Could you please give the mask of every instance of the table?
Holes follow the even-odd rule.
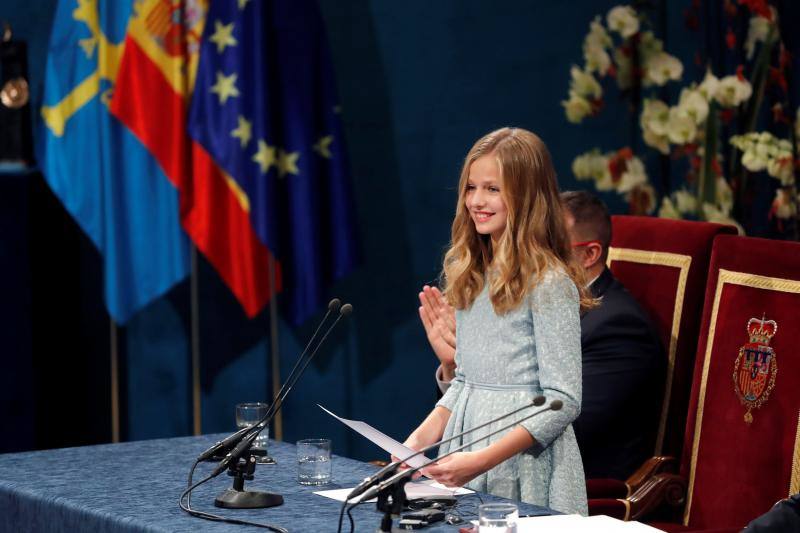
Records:
[[[219,439],[222,435],[207,435],[0,455],[0,532],[21,531],[164,532],[195,532],[266,531],[251,527],[213,522],[190,516],[178,508],[178,497],[186,485],[189,468],[198,454]],[[224,474],[198,488],[191,499],[193,508],[222,515],[279,525],[293,532],[335,532],[341,503],[312,493],[320,489],[350,487],[377,470],[373,465],[338,456],[333,459],[333,483],[322,487],[303,487],[296,482],[295,445],[271,441],[269,451],[279,464],[258,466],[254,481],[246,482],[245,489],[276,492],[284,496],[283,506],[254,510],[235,510],[219,509],[213,506],[214,497],[231,485],[231,478]],[[363,504],[353,511],[357,532],[372,532],[379,526],[381,515],[372,504]],[[459,507],[467,518],[470,510],[476,514],[479,494],[459,497]],[[527,504],[519,504],[521,515],[554,514],[549,509]],[[194,474],[197,482],[213,468],[213,463],[202,463]],[[422,531],[455,533],[459,527],[442,524]],[[480,495],[484,501],[503,501],[493,496]]]

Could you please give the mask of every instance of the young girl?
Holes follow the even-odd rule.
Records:
[[[469,429],[529,403],[537,394],[563,401],[562,410],[546,412],[451,456],[426,469],[425,474],[448,486],[466,485],[472,489],[548,507],[567,513],[586,513],[586,491],[581,459],[571,424],[580,412],[581,390],[580,306],[593,306],[580,271],[570,263],[571,252],[550,155],[543,142],[533,133],[518,128],[502,128],[479,139],[468,153],[461,174],[451,246],[444,259],[443,276],[447,301],[456,308],[456,375],[451,387],[426,419],[405,441],[414,450]],[[442,454],[535,411],[530,409],[442,446]]]

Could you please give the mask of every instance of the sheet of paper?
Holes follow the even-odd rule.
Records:
[[[459,496],[473,493],[474,491],[462,488],[455,489],[449,488],[430,480],[425,481],[407,483],[405,486],[406,498],[411,499],[446,495],[451,496]],[[313,492],[316,494],[342,502],[345,500],[347,496],[352,489],[352,488],[336,489]],[[352,503],[359,501],[360,497],[351,500]],[[372,500],[367,501],[372,502],[377,501],[374,497]]]
[[[555,515],[551,516],[523,517],[517,521],[517,533],[562,533],[566,531],[573,533],[656,533],[661,531],[639,522],[626,522],[604,515],[585,517],[577,515]],[[476,526],[478,521],[472,521]]]
[[[596,515],[586,518],[587,522],[591,524],[593,528],[600,526],[603,531],[621,531],[627,533],[658,533],[662,531],[637,521],[621,521],[615,518],[604,515]]]
[[[329,410],[318,404],[321,409],[366,438],[387,452],[401,459],[413,455],[416,451],[407,447],[364,422],[345,419],[338,416]],[[422,467],[429,460],[423,455],[418,455],[405,462],[410,466],[414,468]]]

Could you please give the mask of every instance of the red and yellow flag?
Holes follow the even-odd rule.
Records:
[[[208,9],[208,0],[141,0],[135,4],[135,13],[130,22],[111,104],[111,112],[130,129],[151,152],[175,187],[179,190],[181,223],[197,247],[216,269],[250,316],[257,314],[271,297],[273,290],[269,285],[268,265],[271,253],[258,238],[251,224],[247,197],[233,180],[213,160],[201,145],[190,138],[187,129],[187,111],[194,84],[201,39]],[[276,290],[280,290],[280,267],[276,264]]]

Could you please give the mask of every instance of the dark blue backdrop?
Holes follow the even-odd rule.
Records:
[[[581,43],[591,20],[619,2],[611,1],[532,2],[527,0],[496,2],[472,0],[385,2],[380,0],[322,1],[321,5],[333,53],[351,161],[364,265],[332,291],[355,305],[355,315],[330,340],[328,346],[300,382],[284,408],[285,440],[331,435],[338,452],[361,458],[382,457],[382,452],[350,434],[314,406],[319,402],[341,415],[366,420],[402,440],[432,406],[435,399],[434,369],[437,364],[418,321],[416,294],[422,285],[435,280],[448,238],[458,172],[465,153],[478,136],[502,125],[517,125],[538,132],[553,152],[562,188],[577,188],[569,169],[574,156],[594,146],[614,150],[637,136],[636,123],[624,118],[612,88],[606,113],[578,128],[567,123],[559,102],[566,98],[570,65],[582,61]],[[190,434],[192,428],[188,282],[183,283],[132,319],[120,335],[123,364],[123,438],[136,439]],[[232,430],[234,403],[267,397],[269,377],[269,321],[266,313],[249,322],[211,268],[201,260],[199,270],[201,327],[203,432]],[[34,105],[40,94],[45,50],[55,0],[4,0],[0,13],[29,44]],[[89,358],[102,368],[107,358],[108,322],[103,318],[99,279],[83,288],[92,321],[81,326],[94,341],[71,339],[76,357]],[[684,79],[696,77],[691,58],[699,38],[686,35],[681,14],[688,2],[673,2],[652,17],[669,50],[683,59],[687,69]],[[81,378],[97,402],[84,433],[53,441],[39,433],[26,447],[69,444],[102,439],[107,429],[107,385],[102,378]],[[284,376],[312,329],[314,320],[298,330],[281,323],[280,343]],[[616,212],[624,209],[613,193],[606,198]],[[14,267],[3,263],[0,276],[7,277]],[[89,408],[62,403],[67,412]],[[3,441],[12,429],[3,417]],[[92,263],[91,251],[83,251],[84,262]],[[31,357],[22,343],[18,357]]]

